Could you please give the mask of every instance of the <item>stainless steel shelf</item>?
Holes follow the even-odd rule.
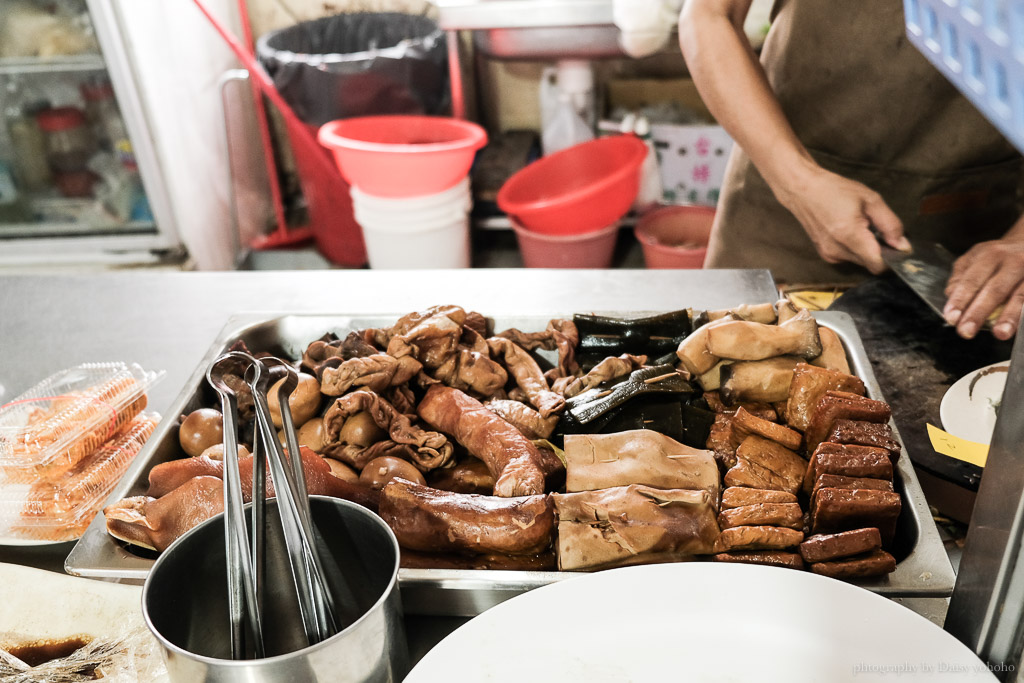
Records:
[[[108,68],[102,56],[95,54],[87,55],[61,56],[43,58],[37,57],[0,58],[0,74],[50,73],[67,72],[84,72],[103,71]]]
[[[431,0],[439,11],[439,26],[446,30],[467,30],[509,28],[574,27],[614,24],[611,0],[549,0],[539,3],[535,0]]]

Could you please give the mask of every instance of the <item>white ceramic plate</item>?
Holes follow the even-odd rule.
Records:
[[[996,407],[1000,402],[1008,374],[1009,361],[993,364],[967,374],[952,385],[944,395],[940,405],[940,418],[944,430],[960,438],[979,443],[986,444],[990,443],[996,420]]]
[[[753,565],[696,562],[629,567],[580,576],[532,590],[484,612],[441,641],[414,668],[405,683],[554,681],[560,683],[703,681],[722,683],[821,681],[996,681],[985,665],[969,649],[932,622],[902,606],[866,590],[808,572]]]

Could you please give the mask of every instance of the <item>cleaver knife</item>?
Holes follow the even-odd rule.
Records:
[[[947,300],[944,290],[951,274],[955,256],[937,242],[918,241],[913,243],[911,252],[903,252],[882,244],[881,251],[883,260],[899,278],[903,281],[941,317]]]

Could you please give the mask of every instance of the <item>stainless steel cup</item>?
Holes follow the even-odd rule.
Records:
[[[341,617],[340,632],[319,644],[303,647],[296,640],[298,618],[296,599],[274,499],[267,500],[268,525],[265,556],[264,639],[268,654],[264,659],[231,660],[223,518],[221,514],[187,532],[167,549],[156,562],[143,586],[143,610],[147,624],[161,645],[171,680],[252,683],[286,681],[377,682],[400,681],[410,669],[398,587],[399,548],[393,532],[380,518],[364,508],[344,500],[320,496],[309,497],[316,544],[322,549],[327,581]],[[251,505],[245,510],[251,524]]]

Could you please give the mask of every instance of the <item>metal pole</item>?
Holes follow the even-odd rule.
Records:
[[[946,630],[970,647],[1005,680],[1011,680],[1021,657],[1021,627],[1024,622],[1024,556],[1021,549],[1024,536],[1024,345],[1021,341],[1024,329],[1023,325],[1018,330],[1006,383],[983,476],[981,480],[945,625]]]

